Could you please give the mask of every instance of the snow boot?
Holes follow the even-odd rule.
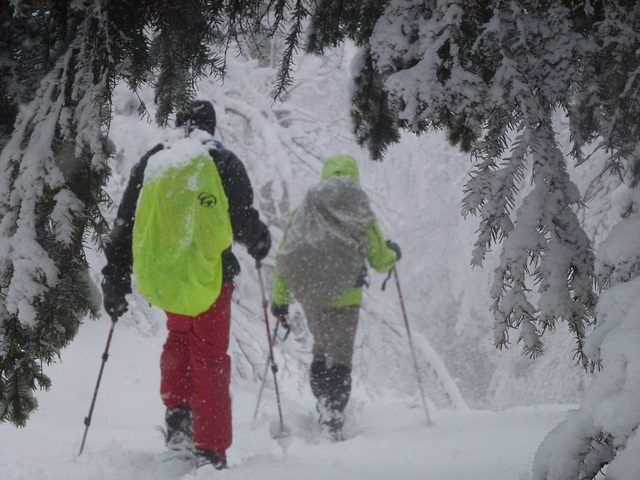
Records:
[[[339,364],[328,366],[324,359],[314,358],[310,370],[310,380],[312,392],[317,399],[317,410],[319,414],[319,421],[321,432],[325,437],[333,441],[344,441],[342,430],[344,423],[344,412],[350,396],[351,388],[351,371],[349,367]]]
[[[193,456],[194,452],[194,445],[193,440],[194,436],[191,410],[186,407],[177,407],[179,408],[168,409],[165,416],[166,427],[165,440],[168,450],[172,453],[186,457]]]
[[[326,402],[323,400],[319,400],[316,406],[319,416],[318,421],[321,438],[334,442],[344,441],[344,437],[342,430],[345,420],[345,416],[343,412],[328,408]]]
[[[196,464],[199,473],[201,471],[214,470],[212,469],[218,470],[227,469],[227,464],[226,459],[222,456],[210,450],[202,449],[198,448],[195,450]]]

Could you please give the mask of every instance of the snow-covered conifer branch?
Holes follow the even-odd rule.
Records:
[[[291,73],[294,63],[294,58],[299,46],[303,32],[305,21],[309,13],[305,6],[305,2],[301,0],[297,0],[291,14],[291,21],[292,25],[285,39],[285,48],[280,61],[276,86],[273,93],[273,97],[277,99],[293,84]],[[278,11],[278,17],[281,19],[285,13]]]
[[[49,363],[74,336],[82,316],[96,308],[89,293],[83,240],[89,224],[97,231],[106,229],[97,214],[107,172],[105,129],[107,116],[102,108],[108,106],[113,68],[108,66],[111,49],[109,27],[101,2],[96,2],[77,27],[66,51],[42,80],[29,105],[24,106],[17,118],[14,133],[0,155],[3,171],[12,171],[12,175],[3,177],[0,196],[0,231],[3,238],[0,248],[3,306],[1,314],[2,340],[7,346],[1,365],[2,419],[22,425],[37,404],[33,402],[31,390],[48,386],[49,381],[42,371],[42,363]]]

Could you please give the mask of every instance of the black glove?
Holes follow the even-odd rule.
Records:
[[[402,257],[400,248],[398,244],[390,240],[387,240],[387,247],[395,252],[397,257],[397,261],[399,261]]]
[[[115,279],[111,277],[104,277],[102,283],[103,301],[105,310],[112,318],[114,314],[117,319],[127,311],[128,303],[126,300],[126,294],[131,293],[130,279],[128,282],[124,279]]]
[[[272,303],[271,307],[271,311],[274,316],[278,317],[283,316],[288,316],[289,306],[288,304],[278,304]]]
[[[288,314],[288,304],[280,304],[280,305],[272,303],[271,308],[272,313],[280,323],[287,332],[285,336],[285,340],[288,335],[290,331],[290,327],[287,320]]]
[[[270,249],[271,245],[271,238],[270,233],[268,229],[265,224],[260,223],[261,227],[261,231],[258,236],[258,238],[248,249],[248,253],[255,259],[259,261],[266,257]]]

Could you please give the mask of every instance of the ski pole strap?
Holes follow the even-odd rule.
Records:
[[[389,269],[388,275],[384,281],[383,281],[381,289],[383,291],[385,291],[386,287],[386,285],[387,281],[391,278],[393,271],[393,267],[390,271]]]
[[[280,315],[276,315],[277,324],[276,325],[276,332],[274,332],[274,344],[278,325],[281,325],[286,331],[284,337],[282,337],[281,341],[285,341],[289,335],[291,330],[291,328],[284,314],[278,314]]]
[[[286,332],[284,336],[281,341],[285,341],[289,335],[291,331],[291,328],[287,322],[283,323],[283,328],[285,328]]]

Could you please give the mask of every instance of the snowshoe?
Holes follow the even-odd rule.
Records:
[[[203,471],[215,469],[216,470],[222,470],[227,468],[227,463],[225,459],[219,455],[212,451],[203,449],[196,449],[195,452],[196,464],[198,471],[204,470]]]

